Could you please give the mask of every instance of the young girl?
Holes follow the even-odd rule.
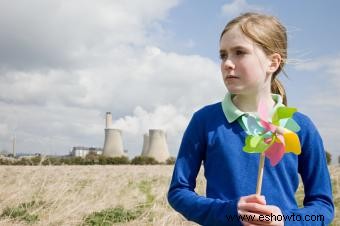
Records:
[[[293,118],[301,128],[298,134],[301,145],[301,154],[297,156],[291,153],[285,154],[281,161],[273,168],[266,158],[261,195],[255,195],[259,158],[259,154],[250,154],[243,151],[247,131],[242,119],[256,114],[260,100],[273,112],[277,108],[286,104],[286,99],[284,90],[277,78],[287,59],[287,42],[286,29],[275,17],[254,13],[246,13],[229,22],[224,29],[220,38],[220,51],[222,76],[228,92],[222,102],[206,106],[194,114],[184,134],[175,166],[171,183],[168,194],[168,200],[171,206],[189,220],[205,225],[329,225],[333,218],[334,210],[330,178],[326,162],[322,140],[316,128],[308,117],[298,112],[294,114]],[[203,161],[204,173],[207,182],[206,197],[195,194],[196,178]],[[295,195],[299,182],[300,173],[304,186],[305,195],[303,208],[298,207],[295,199]]]

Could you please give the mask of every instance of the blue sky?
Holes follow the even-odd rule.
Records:
[[[65,154],[75,145],[102,147],[104,136],[104,116],[106,111],[112,111],[114,126],[122,129],[124,146],[129,152],[130,157],[140,154],[142,147],[142,136],[151,128],[161,128],[167,130],[169,147],[171,155],[176,155],[183,132],[193,112],[204,105],[220,101],[224,95],[225,91],[219,70],[218,41],[220,33],[227,21],[242,12],[253,10],[276,15],[288,29],[289,63],[285,66],[289,79],[281,75],[287,91],[289,104],[311,117],[323,137],[326,149],[333,153],[333,159],[340,155],[339,122],[340,105],[338,100],[340,85],[340,34],[337,23],[340,19],[338,11],[340,5],[339,1],[253,1],[153,0],[109,1],[71,0],[67,1],[53,0],[8,1],[0,0],[0,50],[0,150],[11,150],[11,138],[17,136],[17,152],[39,152],[47,154]]]

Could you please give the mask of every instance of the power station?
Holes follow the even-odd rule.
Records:
[[[110,112],[106,112],[106,120],[105,137],[103,151],[103,155],[107,157],[120,157],[125,155],[124,152],[122,137],[122,131],[119,129],[110,128],[112,127],[112,116]]]
[[[106,112],[105,125],[105,135],[103,148],[97,148],[91,147],[91,148],[79,146],[80,147],[73,147],[71,154],[74,156],[86,157],[87,154],[94,152],[99,155],[103,154],[101,155],[108,157],[119,157],[126,156],[123,145],[122,130],[116,128],[112,128],[112,116],[111,112]],[[163,130],[157,129],[149,129],[149,133],[145,133],[143,136],[143,144],[141,154],[141,156],[154,158],[157,162],[165,162],[170,156],[166,139],[166,134]]]

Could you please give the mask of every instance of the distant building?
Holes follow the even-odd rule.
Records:
[[[71,152],[71,156],[80,157],[85,158],[87,154],[92,153],[96,153],[98,155],[102,155],[103,151],[103,149],[102,148],[92,147],[86,147],[76,146],[78,147],[73,147]]]

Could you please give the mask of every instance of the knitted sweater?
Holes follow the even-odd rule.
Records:
[[[237,203],[240,197],[255,194],[259,159],[259,154],[247,154],[242,149],[247,135],[238,122],[228,123],[222,109],[221,102],[202,108],[194,114],[184,134],[176,162],[168,194],[168,200],[171,206],[189,220],[205,225],[242,225],[237,213]],[[265,196],[267,205],[275,205],[279,207],[285,217],[291,217],[285,220],[285,225],[328,225],[334,217],[334,205],[332,199],[332,191],[330,178],[326,162],[325,153],[322,140],[316,128],[307,116],[297,112],[292,116],[302,129],[297,133],[301,143],[302,153],[298,156],[291,153],[286,154],[277,166],[272,167],[267,158],[265,162],[264,175],[261,194]],[[206,196],[199,196],[194,190],[196,186],[196,177],[203,162],[204,168],[204,173],[207,183]],[[305,192],[304,207],[299,209],[295,199],[295,195],[299,182],[300,173],[304,186]],[[318,218],[317,220],[317,214],[324,218]]]

